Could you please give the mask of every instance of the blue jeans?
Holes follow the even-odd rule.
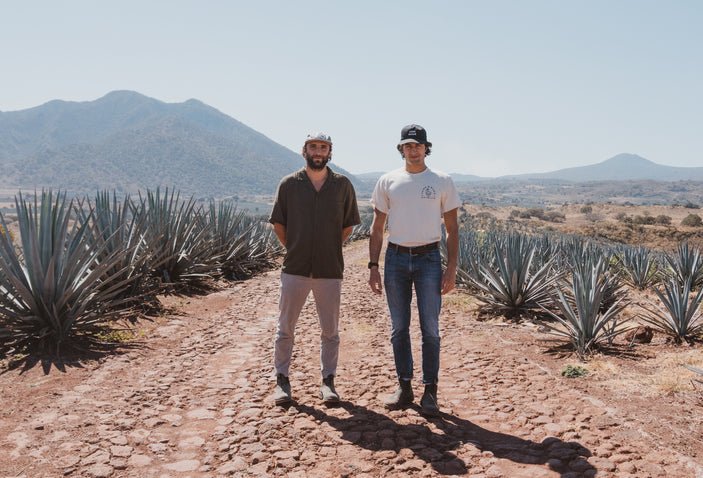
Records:
[[[441,306],[441,284],[442,276],[441,257],[439,249],[417,255],[397,251],[392,246],[388,246],[385,257],[384,274],[384,283],[391,320],[391,341],[393,348],[396,370],[399,380],[409,380],[413,378],[413,363],[410,334],[412,288],[414,284],[417,301],[422,339],[422,367],[424,384],[436,384],[438,379],[440,349],[439,318]]]

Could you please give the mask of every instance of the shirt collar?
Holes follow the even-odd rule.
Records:
[[[305,171],[305,166],[295,173],[296,179],[300,181],[308,180],[309,179]],[[328,180],[336,181],[340,176],[339,174],[334,172],[329,166],[326,166],[328,171]]]

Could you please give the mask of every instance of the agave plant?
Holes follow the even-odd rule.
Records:
[[[567,293],[560,287],[556,287],[556,296],[552,296],[552,300],[558,310],[558,314],[541,307],[559,322],[559,326],[544,324],[554,334],[567,338],[574,347],[579,357],[583,359],[587,352],[602,341],[612,343],[614,337],[629,330],[625,325],[627,321],[617,324],[618,315],[627,305],[624,294],[618,294],[616,301],[604,311],[602,305],[604,300],[611,292],[612,286],[606,270],[605,257],[588,267],[571,267],[571,289]]]
[[[119,255],[120,261],[114,264],[112,268],[106,271],[106,277],[114,277],[126,285],[125,289],[117,295],[127,303],[139,301],[145,292],[144,285],[147,275],[144,236],[139,232],[143,230],[143,224],[144,216],[138,218],[131,214],[132,206],[131,199],[127,195],[122,201],[118,201],[114,190],[111,196],[107,190],[97,194],[93,203],[88,202],[87,207],[79,203],[76,208],[79,220],[83,224],[90,224],[93,234],[88,238],[92,240],[91,247],[101,251],[100,260],[108,257],[118,251],[125,251]]]
[[[626,292],[617,274],[613,272],[613,267],[616,262],[614,249],[595,244],[574,238],[570,238],[565,244],[564,251],[564,266],[574,274],[584,277],[591,275],[602,276],[602,285],[601,312],[605,312],[623,296]],[[562,285],[568,290],[573,289],[573,284],[567,281]],[[572,293],[566,297],[572,299],[572,305],[574,305]]]
[[[40,203],[35,195],[33,206],[20,195],[15,200],[21,243],[16,246],[7,234],[0,237],[0,339],[16,345],[34,342],[41,346],[54,345],[58,354],[61,345],[70,343],[70,339],[110,319],[112,315],[109,311],[116,300],[116,296],[126,283],[117,277],[108,277],[107,271],[118,265],[124,250],[105,255],[101,247],[93,247],[91,232],[87,225],[77,223],[72,216],[73,201],[67,202],[65,194],[48,192],[42,192]],[[0,213],[0,220],[6,228],[5,220]]]
[[[531,244],[527,236],[516,234],[506,236],[494,246],[494,259],[493,263],[485,261],[479,265],[480,279],[474,281],[474,286],[481,291],[480,300],[497,309],[512,313],[516,313],[532,308],[536,308],[548,298],[550,290],[560,276],[553,269],[553,263],[550,259],[538,269],[533,266],[533,260],[537,245]]]
[[[620,266],[621,273],[627,283],[641,290],[643,290],[653,285],[658,279],[658,272],[657,261],[650,249],[640,246],[636,248],[628,247],[623,248],[617,255],[617,259]]]
[[[280,252],[281,248],[274,236],[273,230],[262,221],[247,215],[244,211],[238,211],[235,204],[228,202],[221,202],[217,205],[211,201],[207,218],[212,234],[213,250],[220,259],[220,266],[222,274],[226,277],[237,280],[248,276],[255,271],[271,265],[274,257]]]
[[[703,289],[699,290],[697,294],[692,295],[691,291],[693,284],[694,278],[690,275],[682,286],[674,277],[663,283],[664,292],[658,288],[654,290],[664,307],[661,307],[648,300],[653,309],[648,310],[649,314],[641,318],[666,334],[674,338],[675,342],[680,343],[689,339],[703,331],[703,322],[699,309],[703,300]]]
[[[459,231],[460,236],[457,265],[457,284],[479,292],[474,286],[475,282],[481,281],[480,264],[483,260],[490,260],[486,253],[487,233],[473,228],[461,227]],[[441,250],[443,257],[446,263],[446,237],[443,237],[443,246]]]
[[[192,197],[187,201],[180,201],[180,193],[166,189],[163,195],[158,187],[155,192],[147,191],[145,198],[141,196],[138,204],[134,206],[133,213],[137,222],[143,228],[138,232],[144,237],[147,265],[151,275],[170,287],[179,284],[198,284],[219,273],[219,263],[221,256],[213,247],[210,226],[203,216],[202,212],[195,207],[195,201]]]
[[[703,370],[697,368],[684,364],[682,365],[687,368],[689,368],[688,369],[697,373],[703,375]]]
[[[703,254],[700,247],[691,245],[687,243],[678,244],[676,250],[664,256],[670,269],[670,275],[678,281],[682,287],[690,277],[690,283],[692,288],[698,288],[703,280]]]
[[[272,227],[266,222],[248,216],[246,228],[240,234],[238,243],[229,248],[223,260],[223,270],[232,272],[236,268],[241,272],[237,277],[230,273],[231,277],[240,279],[249,276],[253,273],[274,265],[274,259],[282,252],[283,248],[276,237]]]
[[[355,225],[351,233],[345,242],[345,245],[355,241],[366,239],[370,236],[370,231],[373,215],[369,214],[365,214],[361,216],[361,224]]]

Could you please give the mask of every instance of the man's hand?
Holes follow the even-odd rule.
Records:
[[[378,267],[372,267],[369,271],[369,280],[368,282],[373,292],[381,296],[383,289],[381,275],[379,271]]]
[[[447,261],[447,266],[442,279],[441,290],[442,296],[454,289],[456,280],[456,274],[459,243],[457,208],[446,212],[443,214],[446,233]]]
[[[441,294],[443,295],[449,292],[455,288],[456,276],[456,269],[448,267],[445,271],[442,278],[441,289]]]
[[[370,229],[369,248],[369,259],[371,262],[378,263],[382,246],[384,230],[387,214],[383,213],[375,208],[374,215]],[[382,295],[383,284],[378,266],[374,266],[369,269],[369,284],[373,292],[379,295]]]

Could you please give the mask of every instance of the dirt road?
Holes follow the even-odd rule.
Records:
[[[341,353],[336,385],[343,400],[339,407],[326,408],[319,399],[319,332],[312,302],[307,303],[299,321],[291,377],[295,404],[286,409],[273,405],[272,342],[277,313],[278,271],[273,271],[206,296],[167,299],[176,314],[162,317],[148,327],[144,339],[131,350],[96,361],[61,364],[38,363],[28,369],[8,370],[0,376],[0,476],[178,477],[195,476],[381,477],[428,476],[525,477],[636,476],[703,477],[700,407],[691,415],[681,414],[645,398],[616,394],[597,383],[563,378],[559,373],[566,362],[544,353],[536,327],[480,322],[466,312],[460,293],[448,296],[441,320],[442,350],[439,395],[442,417],[427,419],[416,409],[388,412],[381,403],[396,388],[385,299],[371,294],[366,283],[367,242],[358,242],[344,249],[347,266],[342,298]],[[414,318],[413,346],[419,367],[419,328]],[[418,398],[422,391],[418,378],[413,385]]]

